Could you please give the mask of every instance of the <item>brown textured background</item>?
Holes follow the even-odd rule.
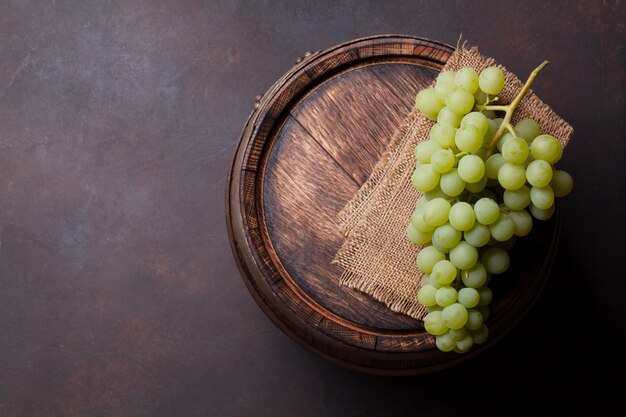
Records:
[[[626,222],[623,212],[626,149],[624,130],[625,7],[622,1],[528,2],[450,1],[128,1],[10,0],[0,2],[0,416],[340,416],[606,415],[612,395],[596,394],[608,387],[626,395],[624,384],[608,384],[607,377],[626,368],[624,318]],[[459,34],[514,72],[524,75],[546,57],[551,63],[534,85],[540,96],[576,129],[561,165],[577,179],[574,194],[563,201],[563,233],[557,265],[547,289],[530,315],[489,354],[452,370],[425,377],[393,379],[364,375],[341,369],[302,349],[279,331],[261,312],[245,289],[230,252],[224,219],[224,184],[234,147],[257,94],[262,93],[306,51],[326,48],[349,39],[381,33],[404,33],[456,44]]]

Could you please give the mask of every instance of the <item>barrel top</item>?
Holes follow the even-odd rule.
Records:
[[[502,284],[493,287],[495,295],[489,341],[468,354],[442,353],[435,348],[432,337],[425,332],[420,321],[394,312],[367,295],[340,285],[341,268],[330,263],[344,240],[336,215],[366,180],[394,133],[413,106],[416,92],[434,79],[453,51],[450,46],[425,39],[404,36],[386,35],[352,41],[326,50],[306,54],[258,100],[243,132],[227,184],[227,220],[234,254],[249,290],[261,307],[276,324],[297,341],[330,359],[362,370],[381,373],[419,373],[453,365],[485,349],[511,328],[539,294],[551,264],[558,234],[558,218],[542,224],[533,232],[532,245],[522,241],[513,251],[514,262]]]

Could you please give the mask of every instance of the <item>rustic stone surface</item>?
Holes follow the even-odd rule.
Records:
[[[620,196],[624,182],[624,100],[624,2],[508,2],[497,7],[491,2],[366,1],[362,2],[100,1],[57,1],[9,0],[0,4],[0,416],[316,416],[409,415],[441,416],[468,413],[467,405],[476,394],[490,407],[480,407],[481,415],[607,415],[607,397],[600,400],[593,395],[608,373],[624,367],[623,294],[624,221]],[[261,312],[243,285],[230,252],[224,219],[224,183],[235,145],[257,94],[267,90],[305,51],[322,49],[347,40],[378,33],[405,33],[455,44],[460,34],[520,75],[547,58],[552,64],[535,83],[543,99],[576,128],[572,146],[561,164],[576,177],[576,192],[564,201],[563,232],[554,278],[532,314],[490,354],[460,368],[426,378],[394,379],[367,376],[342,369],[305,351],[280,332]],[[475,375],[478,383],[451,400],[446,392],[452,379]],[[568,309],[554,309],[554,299],[558,306],[584,299],[587,309],[573,320]],[[589,217],[588,202],[604,198],[609,211],[599,218]],[[601,351],[596,346],[607,335]]]

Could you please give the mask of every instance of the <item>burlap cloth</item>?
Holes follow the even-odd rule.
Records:
[[[412,186],[411,177],[415,167],[414,149],[417,143],[428,139],[430,127],[434,124],[414,108],[393,135],[387,148],[368,179],[339,214],[339,220],[346,239],[332,262],[344,268],[339,284],[361,291],[386,304],[391,310],[420,319],[425,315],[425,309],[416,299],[422,275],[414,262],[421,247],[409,242],[405,233],[420,192]],[[574,129],[535,95],[530,90],[518,106],[513,116],[512,123],[525,118],[531,118],[538,122],[542,132],[553,135],[565,148]],[[460,46],[450,57],[442,70],[455,71],[466,66],[472,67],[478,72],[491,65],[498,65],[505,73],[505,86],[496,104],[508,104],[523,86],[523,82],[492,59],[482,56],[475,47],[470,49]]]

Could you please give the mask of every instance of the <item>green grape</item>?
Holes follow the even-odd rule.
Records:
[[[426,307],[429,307],[437,305],[436,298],[436,294],[438,289],[433,286],[429,284],[424,284],[418,291],[417,297],[419,302]]]
[[[455,329],[449,329],[448,332],[455,341],[457,341],[461,340],[469,334],[466,328],[462,327],[463,328]]]
[[[556,163],[562,157],[563,150],[559,142],[551,135],[545,134],[538,136],[533,140],[530,149],[535,160],[540,159],[552,164]]]
[[[456,72],[455,79],[455,84],[459,87],[468,92],[473,94],[478,89],[479,79],[478,75],[474,69],[470,67],[464,67]]]
[[[418,230],[414,227],[412,223],[409,223],[406,233],[409,240],[414,244],[423,244],[428,243],[431,239],[431,232],[422,232]]]
[[[449,261],[444,259],[437,262],[433,267],[431,275],[432,279],[436,281],[439,285],[448,285],[452,283],[456,278],[458,272],[455,266]]]
[[[444,352],[450,352],[456,348],[456,342],[452,336],[448,333],[446,333],[441,335],[437,335],[435,341],[436,341],[436,345],[438,349]]]
[[[432,235],[433,244],[435,244],[439,247],[441,247],[449,250],[457,245],[461,239],[462,235],[460,231],[448,223],[437,227]]]
[[[434,226],[438,226],[442,225],[448,221],[448,218],[451,207],[450,203],[446,199],[442,198],[435,198],[427,203],[424,207],[424,219],[427,224]]]
[[[508,161],[503,157],[501,153],[494,153],[486,160],[485,165],[486,176],[491,179],[498,179],[498,173],[501,167]]]
[[[479,181],[483,177],[485,170],[485,166],[483,161],[480,157],[473,155],[464,155],[460,160],[458,164],[458,173],[461,178],[467,183],[474,183]]]
[[[454,141],[456,130],[454,127],[438,122],[433,125],[430,130],[429,135],[430,140],[435,142],[439,144],[442,148],[448,148],[454,145]]]
[[[437,77],[434,89],[440,97],[444,97],[456,89],[456,86],[454,81],[455,77],[455,73],[449,71],[445,71],[440,73]]]
[[[459,115],[463,115],[469,113],[472,109],[474,105],[474,98],[472,94],[462,89],[458,89],[448,95],[446,99],[445,104],[450,110]]]
[[[493,200],[489,198],[481,198],[476,202],[474,206],[474,210],[476,215],[476,220],[480,223],[487,226],[493,223],[497,220],[500,215],[500,209],[497,203]]]
[[[485,110],[481,113],[490,120],[492,120],[496,118],[496,114],[495,111],[491,110]]]
[[[478,305],[479,299],[480,298],[479,293],[476,289],[467,287],[459,290],[457,294],[457,298],[459,303],[460,303],[465,307],[469,309]]]
[[[572,191],[573,187],[573,180],[569,173],[565,171],[561,170],[554,170],[552,178],[550,182],[550,186],[552,187],[555,197],[563,197],[567,195]]]
[[[435,279],[429,274],[424,274],[422,280],[422,285],[430,285],[437,289],[441,287],[442,285]]]
[[[542,209],[538,208],[531,203],[529,207],[530,212],[536,219],[544,221],[550,219],[554,213],[555,209],[555,205],[550,206],[548,209]]]
[[[436,186],[431,190],[423,192],[423,196],[428,200],[426,201],[430,201],[437,198],[442,198],[447,199],[448,197],[441,189],[439,186]]]
[[[444,104],[437,93],[433,88],[422,89],[417,95],[416,98],[416,106],[420,112],[421,112],[427,117],[432,120],[436,120],[439,111],[443,108]]]
[[[465,328],[469,330],[475,330],[479,328],[483,323],[483,317],[479,310],[478,310],[474,308],[470,308],[472,309],[468,309],[468,319],[465,325]]]
[[[487,149],[484,145],[482,147],[475,151],[471,153],[471,154],[479,157],[484,160],[486,159],[486,155],[488,151],[488,147]]]
[[[510,190],[514,190],[518,189],[524,185],[526,181],[526,175],[525,168],[521,165],[508,162],[502,165],[498,173],[498,180],[501,186],[505,189]]]
[[[467,321],[468,317],[468,313],[466,308],[462,304],[458,303],[454,303],[444,308],[441,313],[441,318],[444,326],[450,329],[459,329],[463,327]]]
[[[418,267],[422,272],[430,274],[435,264],[440,261],[445,259],[445,254],[441,252],[432,246],[426,246],[420,250],[416,258],[416,263]]]
[[[457,268],[464,270],[470,269],[475,265],[478,258],[478,253],[475,247],[464,241],[460,241],[457,246],[451,249],[449,254],[450,260]]]
[[[491,66],[482,70],[478,79],[480,89],[486,93],[491,95],[495,95],[499,94],[503,87],[505,82],[504,77],[502,70],[495,66]]]
[[[473,341],[475,344],[479,344],[485,342],[488,338],[488,330],[487,326],[483,324],[478,329],[469,331],[471,336],[472,336]]]
[[[431,160],[430,162],[437,173],[443,174],[447,173],[455,166],[456,160],[454,153],[449,149],[439,149],[434,152],[431,156]]]
[[[451,71],[442,71],[437,75],[436,79],[436,83],[454,84],[455,80],[455,72]]]
[[[428,333],[438,336],[443,334],[448,331],[448,327],[444,324],[443,319],[443,310],[439,311],[432,311],[427,314],[423,319],[424,327]]]
[[[510,259],[508,253],[504,249],[497,247],[493,247],[486,250],[481,257],[481,261],[485,268],[488,273],[495,274],[500,274],[504,272],[508,269],[510,263]]]
[[[530,189],[525,185],[516,190],[505,190],[503,194],[503,201],[505,205],[509,208],[513,210],[520,210],[528,206],[530,202]]]
[[[428,284],[423,284],[417,292],[417,300],[425,307],[432,307],[437,305],[436,295],[438,289],[434,285]]]
[[[432,246],[434,247],[441,252],[445,254],[447,254],[449,253],[450,249],[439,245],[437,241],[434,241],[434,243],[431,239]]]
[[[449,215],[449,221],[451,226],[455,229],[459,231],[466,231],[470,229],[474,226],[475,220],[475,213],[472,206],[465,202],[456,202],[451,208]],[[460,235],[459,238],[460,241]]]
[[[509,213],[509,216],[513,222],[515,230],[514,233],[515,236],[525,236],[529,234],[532,229],[533,223],[532,216],[525,210],[514,210]]]
[[[516,239],[515,235],[510,238],[506,240],[502,241],[499,241],[495,239],[492,239],[492,241],[490,241],[489,245],[501,248],[507,251],[511,250],[515,244],[516,243]],[[510,216],[510,213],[506,213],[509,214]]]
[[[434,231],[435,227],[427,223],[424,218],[423,206],[421,209],[416,209],[411,217],[411,223],[415,229],[423,233],[429,233]]]
[[[479,193],[484,190],[487,184],[488,178],[484,175],[478,182],[472,183],[466,183],[466,187],[465,187],[469,192],[474,193]]]
[[[471,126],[475,127],[481,136],[484,136],[487,132],[489,128],[488,120],[486,116],[479,112],[471,112],[465,115],[461,121],[461,127]]]
[[[503,146],[510,140],[514,138],[514,136],[510,133],[508,132],[501,136],[501,137],[498,141],[496,146],[499,151],[502,152]]]
[[[417,160],[422,163],[430,163],[431,155],[436,151],[443,148],[438,142],[431,140],[427,140],[419,143],[416,147],[414,153]]]
[[[498,129],[498,123],[492,118],[490,118],[486,110],[482,113],[487,117],[488,117],[488,129],[484,136],[484,139],[486,144],[490,144]],[[489,112],[494,113],[491,111],[489,111]]]
[[[490,315],[490,310],[489,306],[483,306],[479,305],[474,308],[479,311],[483,317],[483,322],[485,322],[489,319]]]
[[[436,301],[438,305],[442,307],[446,307],[456,302],[457,300],[457,291],[455,288],[448,286],[443,286],[437,290],[436,295]]]
[[[514,235],[515,229],[515,225],[507,213],[501,213],[497,221],[489,226],[492,237],[496,240],[501,242],[509,240]]]
[[[412,183],[415,188],[420,191],[424,192],[432,190],[439,184],[440,174],[435,171],[431,164],[420,164],[415,170],[412,176]]]
[[[488,99],[488,95],[483,91],[479,89],[474,93],[475,103],[476,103],[480,105],[484,105],[487,101]]]
[[[491,235],[488,227],[482,224],[475,222],[474,226],[470,229],[464,232],[464,240],[473,246],[477,248],[481,247],[485,245],[489,242]]]
[[[532,187],[530,191],[530,198],[533,205],[538,208],[544,210],[549,209],[554,203],[554,193],[551,186],[547,184],[547,186],[539,188],[540,187]]]
[[[452,111],[449,107],[445,106],[440,111],[437,117],[437,123],[454,128],[458,128],[460,126],[462,115],[456,113]]]
[[[543,187],[549,184],[552,179],[553,175],[553,170],[551,165],[547,162],[541,159],[537,159],[529,163],[526,169],[526,176],[527,180],[532,186],[537,187]]]
[[[514,129],[517,135],[528,142],[530,142],[536,137],[540,134],[540,127],[537,122],[531,119],[523,119],[515,125]]]
[[[455,197],[462,193],[465,188],[466,183],[459,177],[457,168],[453,168],[448,172],[440,176],[440,187],[444,193],[451,197]]]
[[[456,348],[452,350],[458,353],[465,353],[469,351],[472,347],[474,343],[474,341],[472,335],[468,334],[467,334],[461,339],[456,341]]]
[[[471,125],[466,126],[462,126],[456,130],[455,139],[455,144],[459,150],[469,153],[476,151],[482,147],[483,143],[483,137],[475,127]]]
[[[463,283],[466,287],[473,288],[478,288],[482,287],[486,283],[488,279],[488,275],[484,265],[480,262],[476,262],[476,264],[472,268],[465,270],[461,271],[461,279]]]
[[[517,137],[513,137],[506,142],[502,147],[502,155],[506,161],[511,163],[518,164],[522,164],[527,158],[529,154],[529,148],[527,143],[524,139]]]
[[[491,302],[493,298],[493,294],[490,288],[486,286],[484,286],[479,288],[478,287],[477,291],[479,295],[479,303],[477,304],[484,305],[489,305]]]

